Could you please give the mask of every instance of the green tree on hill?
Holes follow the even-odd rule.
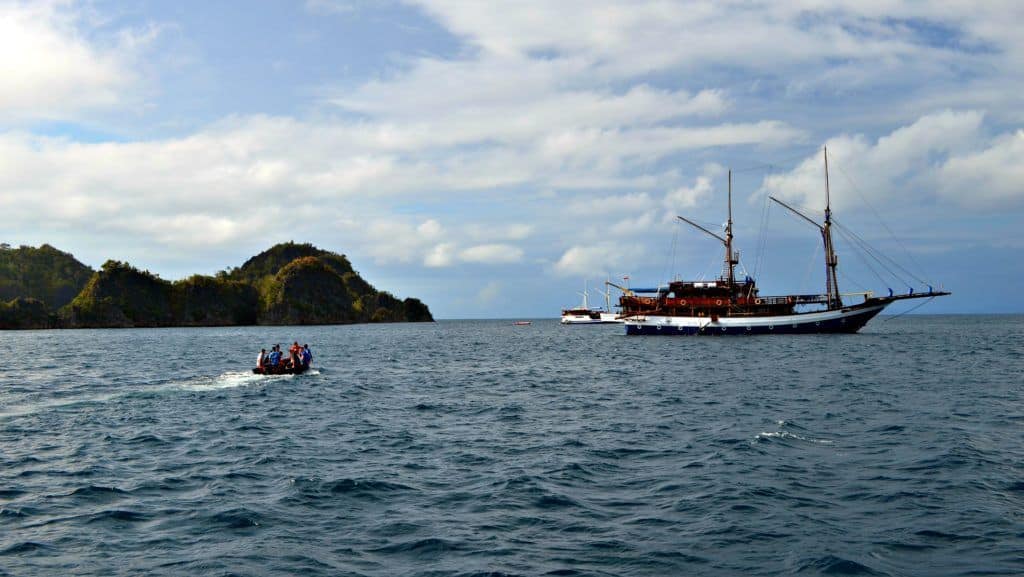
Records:
[[[400,300],[387,292],[378,291],[353,269],[347,257],[306,244],[286,243],[276,245],[245,262],[241,267],[225,270],[215,276],[196,275],[172,283],[122,261],[108,260],[95,274],[68,254],[47,245],[14,249],[0,245],[0,295],[0,329],[8,328],[214,326],[254,324],[326,324],[368,322],[433,321],[428,308],[417,299]],[[59,308],[35,296],[42,294],[64,305]],[[72,298],[66,297],[80,284],[80,291]]]
[[[91,269],[77,260],[71,255],[46,244],[37,248],[26,246],[13,249],[6,243],[0,246],[0,301],[7,301],[19,297],[39,300],[46,304],[51,310],[55,310],[69,303],[84,287],[93,273]]]

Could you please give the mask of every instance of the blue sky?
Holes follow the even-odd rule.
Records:
[[[402,296],[420,296],[440,318],[556,317],[561,307],[576,304],[582,284],[629,274],[634,285],[717,275],[722,255],[717,242],[675,220],[678,213],[715,228],[725,220],[726,173],[732,167],[737,243],[745,270],[756,275],[764,293],[821,291],[825,280],[816,230],[765,204],[769,193],[816,214],[824,205],[821,147],[828,145],[836,219],[907,269],[890,276],[839,237],[842,291],[920,289],[929,282],[955,292],[919,312],[1022,312],[1024,211],[1024,38],[1018,32],[1024,9],[1018,2],[805,1],[788,3],[639,1],[467,2],[453,0],[240,2],[62,1],[0,3],[0,197],[7,213],[0,239],[13,245],[51,243],[95,267],[112,257],[173,279],[230,267],[281,240],[307,241],[346,254],[371,283]]]

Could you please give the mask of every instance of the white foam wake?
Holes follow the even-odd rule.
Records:
[[[784,431],[778,431],[774,432],[762,432],[756,435],[755,439],[766,439],[770,438],[791,439],[795,439],[801,441],[813,443],[831,445],[834,441],[821,439],[815,439],[798,435]]]
[[[179,388],[192,391],[208,391],[235,388],[249,385],[271,377],[263,375],[256,374],[250,371],[230,371],[215,377],[203,377],[184,382],[179,384]],[[290,377],[293,375],[281,375],[281,377]]]

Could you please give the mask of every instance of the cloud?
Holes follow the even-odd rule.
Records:
[[[411,273],[421,267],[491,267],[543,261],[551,274],[575,276],[636,268],[665,250],[654,245],[665,220],[718,199],[725,186],[721,163],[795,155],[794,148],[826,141],[833,156],[833,206],[851,205],[861,195],[910,208],[927,201],[984,212],[1019,199],[1021,136],[1024,42],[1016,27],[1023,17],[1019,3],[947,4],[805,0],[797,3],[635,2],[592,1],[475,3],[452,0],[411,0],[386,6],[399,28],[412,5],[448,32],[379,39],[394,52],[325,57],[318,69],[345,69],[343,80],[315,75],[301,98],[275,96],[274,115],[235,111],[268,110],[266,101],[250,100],[181,120],[154,107],[147,120],[162,123],[160,132],[99,142],[13,131],[0,133],[0,194],[11,233],[46,235],[55,230],[102,237],[119,246],[152,246],[196,256],[205,248],[259,244],[300,234]],[[97,109],[120,115],[149,70],[168,61],[141,58],[162,33],[159,24],[114,31],[81,18],[74,2],[0,6],[0,26],[19,25],[11,34],[0,34],[0,59],[15,72],[0,82],[0,120],[15,119],[20,127],[35,119],[77,117]],[[790,171],[764,179],[762,189],[800,204],[821,205],[824,178],[817,153]],[[225,54],[182,21],[180,45],[192,45],[193,66],[215,74]],[[345,20],[375,17],[373,5],[345,1],[307,0],[308,12],[346,12]]]
[[[317,14],[348,14],[356,11],[357,9],[355,2],[348,0],[306,0],[304,7],[307,11]]]
[[[440,243],[431,248],[424,258],[424,265],[428,267],[437,268],[450,266],[454,263],[455,257],[454,253],[455,247],[454,243]]]
[[[523,257],[523,250],[517,247],[506,244],[486,244],[469,247],[459,252],[459,257],[462,261],[472,263],[495,264],[500,264],[515,263],[521,261]]]
[[[501,294],[502,286],[498,281],[490,281],[478,291],[475,299],[478,305],[486,306],[495,303],[500,295]]]
[[[626,244],[611,242],[604,242],[591,245],[581,246],[573,246],[566,250],[554,265],[553,270],[558,276],[587,276],[602,275],[609,270],[624,270],[637,265],[644,250],[642,246],[636,243]]]
[[[569,203],[566,208],[566,213],[577,217],[588,217],[610,215],[616,215],[624,213],[632,213],[647,210],[653,206],[653,201],[648,193],[638,192],[578,198]]]
[[[946,111],[921,117],[911,124],[894,130],[873,143],[863,135],[841,135],[827,140],[832,170],[832,206],[841,209],[859,204],[863,201],[885,199],[888,205],[913,203],[918,196],[934,196],[934,190],[943,190],[950,197],[950,187],[964,182],[955,171],[959,169],[987,170],[988,174],[982,176],[976,172],[966,179],[976,182],[1008,172],[996,169],[996,164],[969,159],[1000,157],[1005,150],[1012,150],[1013,137],[999,139],[991,148],[979,154],[978,148],[988,147],[983,127],[984,115],[978,111]],[[825,197],[824,163],[820,153],[806,159],[796,168],[788,173],[771,175],[764,179],[759,193],[767,193],[817,211],[824,209]],[[966,195],[961,200],[965,205],[971,202]]]
[[[486,225],[471,223],[461,227],[461,232],[468,239],[477,241],[484,240],[515,241],[520,241],[529,238],[533,233],[535,226],[523,223],[499,224],[490,224]]]
[[[1024,198],[1024,164],[1020,163],[1024,155],[1024,129],[997,137],[985,149],[950,158],[944,163],[938,175],[938,192],[956,203],[969,207],[985,209],[1019,205]]]
[[[696,178],[693,185],[677,187],[666,194],[663,203],[671,220],[680,209],[695,207],[702,201],[712,195],[714,188],[713,182],[720,180],[725,171],[722,166],[715,164],[707,164],[703,170],[703,174]]]
[[[113,37],[113,45],[101,46],[80,31],[79,15],[73,3],[56,2],[26,3],[6,2],[0,5],[0,88],[0,120],[19,122],[42,119],[49,120],[67,120],[86,110],[119,106],[127,100],[126,91],[138,81],[129,61],[137,52],[149,44],[159,30],[151,25],[140,31],[122,30]]]

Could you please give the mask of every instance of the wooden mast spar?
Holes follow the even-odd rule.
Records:
[[[826,289],[827,305],[829,310],[842,308],[843,305],[837,282],[837,272],[838,258],[835,252],[831,231],[831,220],[830,195],[828,177],[827,146],[824,153],[825,157],[826,203],[824,225],[818,223],[791,206],[773,196],[769,196],[769,198],[819,229],[823,240],[825,254],[826,274]]]
[[[831,232],[831,221],[830,198],[828,167],[827,145],[824,149],[825,178],[826,188],[826,201],[824,225],[822,229],[823,239],[825,246],[826,268],[826,286],[828,293],[828,309],[834,309],[843,307],[838,286],[836,270],[838,261],[834,248]]]
[[[731,302],[735,300],[735,266],[739,262],[732,250],[733,234],[733,223],[731,207],[731,169],[728,173],[728,218],[726,226],[725,237],[715,233],[700,225],[682,216],[676,216],[681,220],[703,232],[721,241],[725,247],[725,255],[723,272],[723,276],[728,283],[730,293],[729,296]]]

